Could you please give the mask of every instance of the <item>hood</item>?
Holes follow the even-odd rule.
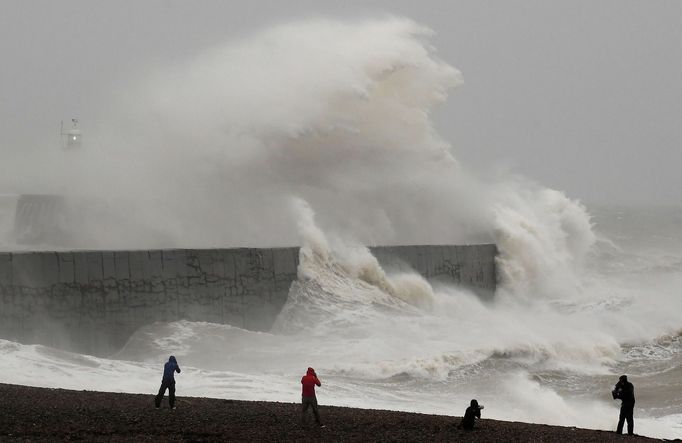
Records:
[[[315,375],[315,372],[313,368],[311,367],[310,366],[307,370],[307,375]]]
[[[176,358],[174,356],[170,356],[169,358],[169,362],[177,364]]]
[[[471,408],[472,407],[477,408],[479,407],[477,400],[473,399],[472,399],[470,403]]]

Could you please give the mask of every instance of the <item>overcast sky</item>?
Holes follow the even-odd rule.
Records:
[[[482,171],[505,167],[587,202],[681,204],[682,189],[682,1],[658,1],[483,1],[479,0],[457,1],[252,1],[64,1],[0,0],[0,155],[5,156],[19,149],[52,149],[61,119],[79,116],[87,132],[88,116],[98,114],[107,91],[115,88],[122,78],[137,76],[149,66],[187,59],[198,51],[237,38],[274,23],[319,16],[347,19],[381,17],[388,14],[410,17],[435,31],[432,42],[440,57],[462,71],[465,85],[454,92],[435,117],[439,131],[451,144],[459,161]]]

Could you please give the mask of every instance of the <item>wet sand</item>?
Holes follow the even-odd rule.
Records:
[[[130,394],[38,388],[14,385],[0,384],[0,441],[85,441],[90,442],[181,441],[202,442],[225,441],[370,441],[442,442],[449,441],[476,442],[645,442],[664,441],[643,437],[620,436],[612,432],[492,420],[483,418],[476,429],[469,432],[457,429],[460,417],[420,414],[390,411],[320,406],[320,414],[326,427],[320,428],[311,422],[304,426],[300,424],[300,404],[187,397],[178,397],[175,410],[169,410],[166,397],[162,408],[156,409],[153,404],[153,395]]]

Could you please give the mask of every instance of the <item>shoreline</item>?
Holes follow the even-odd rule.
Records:
[[[614,432],[518,422],[508,422],[483,418],[472,432],[456,429],[461,417],[366,409],[320,405],[320,415],[326,427],[320,428],[313,424],[311,415],[307,426],[302,426],[300,420],[300,404],[294,403],[230,400],[199,397],[177,397],[176,410],[169,410],[166,396],[161,409],[155,409],[153,402],[154,394],[132,394],[31,387],[19,385],[0,384],[0,441],[41,441],[70,440],[124,442],[147,441],[192,441],[196,442],[231,441],[394,441],[427,442],[440,441],[495,442],[511,441],[524,442],[619,442],[625,438],[629,442],[650,442],[671,441],[639,436],[620,436]]]

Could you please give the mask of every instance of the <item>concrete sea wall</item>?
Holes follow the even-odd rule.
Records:
[[[106,355],[118,350],[138,327],[160,321],[167,322],[183,319],[229,324],[252,330],[268,330],[286,302],[290,285],[297,278],[298,248],[240,249],[40,252],[0,252],[0,337],[24,343],[40,343],[60,348],[99,355]],[[466,246],[401,246],[372,248],[373,253],[387,270],[414,269],[430,281],[462,285],[477,291],[483,297],[492,297],[496,285],[495,265],[496,245],[470,245]]]

